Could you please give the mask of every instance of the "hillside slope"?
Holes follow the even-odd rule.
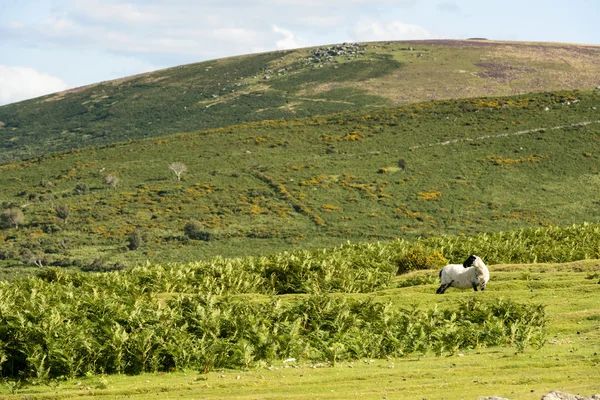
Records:
[[[349,44],[236,57],[187,65],[102,83],[0,107],[0,162],[28,158],[50,152],[183,132],[187,132],[260,120],[288,118],[444,99],[505,95],[573,89],[590,89],[600,84],[600,47],[562,44],[471,41],[428,41]]]
[[[297,248],[313,248],[353,241],[378,240],[439,234],[467,234],[531,227],[600,221],[598,202],[600,141],[600,90],[585,92],[562,92],[510,97],[433,102],[391,108],[282,121],[267,121],[79,150],[0,166],[0,198],[4,209],[17,208],[24,212],[25,222],[0,229],[1,257],[5,266],[28,264],[87,265],[96,259],[110,263],[133,263],[148,259],[155,262],[196,260],[215,255],[231,256],[260,255]],[[143,244],[136,251],[127,251],[128,237],[137,227],[143,235]],[[188,170],[179,182],[167,166],[174,162],[184,163]],[[184,226],[193,219],[199,223],[198,234],[190,238],[184,234]],[[67,217],[56,211],[58,207],[68,207]],[[112,186],[108,176],[118,177]]]

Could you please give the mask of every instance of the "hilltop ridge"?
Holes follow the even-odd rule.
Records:
[[[600,84],[600,47],[589,45],[505,42],[486,40],[427,40],[420,41],[356,43],[324,46],[233,57],[190,64],[99,83],[0,107],[0,162],[29,158],[50,152],[226,126],[255,121],[284,119],[415,103],[425,101],[593,88]]]

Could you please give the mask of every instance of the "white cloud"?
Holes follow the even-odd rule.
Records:
[[[219,39],[237,42],[252,42],[256,41],[257,36],[256,32],[247,29],[237,28],[227,28],[223,29],[217,29],[213,31],[214,37]]]
[[[138,73],[148,69],[144,66],[134,69],[138,62],[149,65],[171,66],[199,61],[255,52],[289,49],[346,41],[424,38],[432,36],[426,30],[418,26],[399,22],[383,23],[376,20],[363,20],[353,29],[357,16],[375,15],[379,8],[397,12],[399,8],[407,9],[417,4],[416,0],[148,0],[59,0],[49,12],[36,14],[35,18],[12,17],[5,22],[0,21],[0,44],[30,55],[40,50],[46,51],[46,57],[38,56],[34,63],[32,57],[22,55],[14,64],[31,66],[39,71],[52,71],[46,67],[48,57],[52,58],[55,65],[62,63],[73,65],[82,53],[93,53],[108,60],[117,57],[127,57],[138,61],[128,64],[124,74]],[[107,62],[90,62],[85,68],[54,68],[51,73],[62,78],[71,84],[89,83],[114,76],[113,67]],[[436,3],[457,1],[453,0],[436,0]],[[99,79],[90,78],[92,70]]]
[[[308,26],[322,28],[331,28],[342,24],[344,20],[344,17],[340,15],[332,16],[327,16],[309,15],[311,16],[299,17],[298,22],[305,26]]]
[[[56,77],[43,73],[39,72],[34,69],[26,67],[17,67],[0,65],[0,105],[6,104],[40,96],[64,90],[68,88],[67,83]]]
[[[302,47],[298,42],[294,34],[290,31],[286,29],[273,25],[272,30],[276,33],[283,35],[283,39],[277,40],[276,45],[278,50],[293,49],[297,48]]]
[[[396,40],[419,40],[433,38],[432,34],[427,30],[419,25],[409,24],[399,21],[393,21],[386,24],[376,20],[366,19],[361,19],[356,25],[354,33],[357,41],[373,41]]]
[[[72,10],[81,14],[93,20],[102,21],[117,21],[127,23],[155,23],[160,20],[160,14],[158,13],[141,9],[134,4],[128,3],[120,3],[100,2],[96,0],[73,0],[72,5]]]

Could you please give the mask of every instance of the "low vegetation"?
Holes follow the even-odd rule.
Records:
[[[405,394],[433,396],[443,387],[446,398],[464,398],[467,393],[508,396],[530,399],[555,388],[590,394],[597,388],[593,373],[599,362],[598,300],[597,279],[600,267],[597,261],[582,261],[565,264],[491,265],[492,278],[485,292],[450,291],[443,297],[435,295],[437,270],[418,270],[393,278],[386,287],[360,294],[336,293],[277,295],[260,293],[265,282],[250,282],[249,275],[242,274],[246,285],[232,282],[237,270],[212,272],[221,286],[209,284],[207,266],[190,265],[171,269],[159,266],[147,266],[128,271],[99,274],[69,273],[61,269],[46,269],[38,277],[0,284],[3,302],[0,307],[2,355],[0,395],[9,398],[48,396],[104,398],[130,394],[142,398],[201,394],[214,398],[242,398],[250,389],[256,398],[312,393],[342,399],[357,393],[369,399]],[[125,374],[142,374],[138,379]]]
[[[371,301],[354,301],[328,296],[315,296],[290,304],[276,300],[265,302],[250,302],[227,298],[218,299],[209,293],[193,296],[179,296],[161,303],[130,287],[126,290],[118,289],[119,279],[115,276],[115,285],[96,290],[83,279],[77,286],[56,281],[32,280],[0,289],[4,301],[2,315],[2,376],[7,377],[34,378],[43,380],[60,377],[74,377],[92,373],[133,373],[190,369],[209,371],[215,368],[248,368],[289,358],[310,361],[328,361],[334,364],[338,361],[401,356],[408,353],[433,351],[441,355],[462,349],[511,344],[520,349],[532,344],[539,347],[544,343],[545,314],[542,307],[516,304],[511,302],[489,303],[472,300],[446,311],[402,309]]]
[[[4,376],[42,379],[79,376],[88,373],[125,373],[179,369],[247,368],[288,358],[332,362],[370,358],[394,357],[417,352],[454,353],[461,349],[512,344],[520,351],[530,345],[540,347],[545,343],[544,329],[546,318],[543,306],[502,301],[487,303],[472,299],[443,310],[396,307],[374,299],[357,301],[330,295],[334,293],[370,293],[394,287],[395,275],[439,266],[472,253],[486,255],[489,264],[504,258],[510,262],[545,261],[571,261],[581,258],[600,258],[600,226],[588,224],[576,227],[527,230],[457,239],[447,237],[433,238],[410,243],[404,241],[344,246],[337,248],[237,259],[216,259],[184,265],[177,264],[140,266],[126,271],[101,274],[71,273],[55,268],[44,269],[35,277],[0,285],[1,310],[0,315],[1,371]],[[273,297],[290,294],[306,296],[289,301]],[[264,296],[249,302],[242,295]],[[430,284],[430,280],[418,281],[414,285]]]
[[[285,121],[268,121],[55,154],[0,166],[2,220],[0,260],[5,278],[37,265],[112,269],[143,262],[164,263],[165,259],[182,262],[206,259],[216,255],[230,257],[266,255],[282,251],[340,245],[347,242],[424,238],[441,234],[466,235],[540,227],[563,226],[600,220],[597,192],[599,182],[598,159],[600,152],[598,132],[600,91],[551,93],[511,97],[448,101]],[[130,239],[136,229],[145,240],[132,251]],[[168,165],[186,166],[177,180]],[[512,251],[525,252],[517,241]]]

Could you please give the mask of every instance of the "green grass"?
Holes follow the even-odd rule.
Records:
[[[218,370],[205,374],[194,370],[165,373],[147,373],[136,376],[116,375],[100,375],[62,380],[39,381],[37,385],[26,384],[17,390],[13,381],[5,382],[0,388],[0,397],[8,399],[33,398],[37,399],[66,398],[98,399],[119,396],[141,399],[161,397],[228,399],[254,398],[263,399],[290,398],[347,398],[362,397],[372,399],[403,397],[461,399],[488,395],[524,399],[539,399],[543,394],[555,389],[587,395],[599,392],[595,372],[600,362],[599,296],[597,281],[589,278],[600,271],[600,265],[596,259],[563,264],[489,265],[492,278],[485,292],[477,293],[476,297],[487,301],[510,300],[514,302],[544,304],[547,314],[546,343],[540,350],[528,347],[521,353],[510,347],[462,349],[450,355],[438,356],[429,351],[384,359],[363,358],[338,362],[335,366],[325,362],[309,362],[302,360],[286,363],[279,361],[256,367]],[[447,309],[475,296],[471,291],[449,290],[443,297],[434,294],[437,284],[427,282],[403,288],[403,281],[436,275],[437,271],[424,269],[396,278],[392,287],[369,294],[343,295],[358,300],[370,297],[383,302],[391,301],[394,307],[409,307],[414,303],[424,310],[434,306]]]
[[[7,378],[26,378],[30,383],[102,373],[129,373],[191,369],[252,368],[292,357],[308,362],[329,362],[333,364],[365,358],[390,358],[430,352],[437,355],[452,354],[464,350],[508,345],[520,353],[528,348],[539,349],[546,343],[547,305],[536,301],[526,303],[519,299],[478,300],[474,297],[450,300],[441,306],[420,298],[417,293],[432,295],[440,266],[474,253],[481,255],[491,264],[500,259],[522,262],[528,260],[570,261],[599,256],[600,228],[587,224],[579,227],[526,230],[458,239],[450,237],[429,238],[412,243],[404,241],[351,245],[314,251],[288,252],[267,256],[232,259],[219,258],[186,264],[144,265],[124,271],[108,273],[68,272],[60,268],[43,268],[36,277],[0,283],[0,373]],[[494,267],[493,271],[505,272],[494,279],[506,290],[516,289],[523,282],[531,292],[539,290],[574,290],[573,278],[585,273],[585,279],[592,286],[597,284],[598,262],[580,262],[569,266],[546,265]],[[560,283],[548,281],[544,275],[554,273]],[[578,289],[578,298],[585,298],[587,290]]]
[[[352,57],[336,56],[331,63],[314,62],[310,49],[240,57],[184,66],[0,107],[0,211],[13,208],[24,211],[25,223],[0,229],[0,297],[0,398],[324,398],[473,398],[485,395],[534,400],[554,388],[588,395],[599,391],[596,378],[600,357],[599,263],[598,184],[600,92],[571,90],[597,86],[599,49],[591,46],[465,41],[369,43]],[[493,276],[485,292],[449,290],[444,296],[436,295],[438,267],[473,253],[483,256]],[[167,166],[172,162],[184,162],[189,170],[179,182]],[[142,233],[142,246],[132,251],[127,239],[135,229]],[[196,220],[199,240],[185,236],[184,225]],[[109,173],[120,178],[115,190],[102,182]],[[116,269],[131,265],[126,271],[95,274],[78,271]]]
[[[56,153],[23,162],[0,165],[1,208],[21,208],[25,215],[25,225],[0,230],[2,266],[10,269],[36,264],[82,267],[91,263],[131,265],[142,262],[193,261],[219,255],[229,257],[264,255],[286,250],[318,248],[350,242],[436,236],[440,234],[471,235],[480,232],[509,231],[526,227],[567,226],[584,222],[598,222],[600,217],[597,198],[599,145],[598,126],[600,102],[598,91],[550,93],[511,97],[432,102],[375,111],[345,113],[286,121],[266,121],[206,131]],[[204,227],[206,241],[185,237],[184,225],[194,219]],[[127,248],[129,234],[139,228],[145,240],[140,248],[131,252]],[[179,182],[167,165],[176,161],[185,163],[189,170]],[[102,183],[105,175],[114,173],[120,180],[116,190]],[[57,217],[56,206],[68,206],[71,211],[66,224]],[[87,186],[88,193],[76,194],[77,184]],[[582,127],[579,122],[593,122]]]
[[[236,57],[186,65],[92,85],[0,107],[0,162],[31,158],[52,152],[199,130],[268,119],[280,119],[377,108],[386,105],[398,105],[434,100],[507,95],[577,89],[589,90],[597,85],[599,50],[596,46],[478,41],[418,41],[414,42],[386,42],[362,44],[358,53],[334,56],[330,61],[322,57],[315,63],[314,49],[302,49]]]

